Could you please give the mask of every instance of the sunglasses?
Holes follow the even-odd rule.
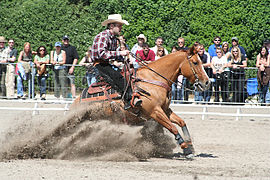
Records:
[[[221,41],[219,39],[215,39],[214,41]]]
[[[219,53],[223,53],[221,52],[216,52]]]
[[[232,51],[235,52],[239,52],[237,51]]]
[[[40,49],[40,51],[45,51],[45,49]]]

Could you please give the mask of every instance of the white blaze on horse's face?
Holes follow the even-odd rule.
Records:
[[[209,78],[206,73],[202,64],[200,57],[196,54],[191,57],[189,57],[188,62],[190,66],[191,76],[189,79],[190,81],[194,83],[194,86],[197,91],[204,91],[210,88],[210,82]]]

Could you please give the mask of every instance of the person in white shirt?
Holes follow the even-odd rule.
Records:
[[[226,91],[227,84],[225,79],[224,78],[224,70],[227,66],[227,60],[226,56],[223,55],[223,51],[222,48],[218,47],[217,46],[216,51],[217,56],[215,56],[212,58],[211,67],[213,71],[213,74],[215,79],[215,83],[214,87],[215,91],[215,98],[214,102],[219,102],[219,94],[220,96],[219,86],[221,89],[222,101],[227,103],[228,99]]]
[[[151,48],[149,48],[155,52],[155,55],[157,55],[158,47],[161,47],[163,45],[164,41],[162,37],[157,37],[155,42],[155,46]],[[168,51],[164,48],[165,55],[169,54],[168,53]]]
[[[136,37],[138,42],[133,46],[131,50],[131,54],[135,55],[136,57],[137,51],[139,51],[143,49],[142,46],[147,40],[147,38],[143,35],[145,34],[140,34],[140,35]],[[136,62],[134,57],[132,57],[131,62],[133,65],[133,66],[135,69],[139,68],[139,64]]]

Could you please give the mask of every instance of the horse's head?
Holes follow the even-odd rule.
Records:
[[[186,59],[183,63],[181,67],[181,72],[190,82],[194,84],[195,88],[199,91],[203,91],[209,89],[211,83],[203,67],[202,62],[199,57],[197,52],[199,47],[193,46],[192,46],[187,53],[187,55],[188,55]]]

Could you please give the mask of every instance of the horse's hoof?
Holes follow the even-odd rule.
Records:
[[[190,154],[186,156],[185,155],[186,159],[191,160],[193,160],[195,156],[193,155],[195,154]]]

